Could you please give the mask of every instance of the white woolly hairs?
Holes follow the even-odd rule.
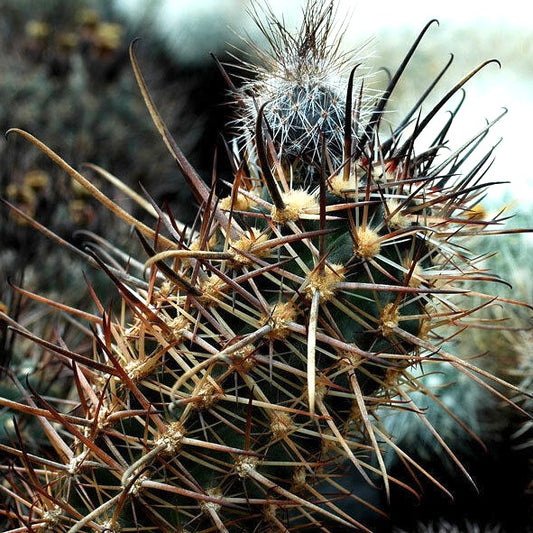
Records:
[[[270,131],[276,151],[281,160],[293,169],[295,183],[308,186],[313,184],[313,177],[324,163],[329,173],[343,163],[344,150],[346,101],[349,74],[354,67],[363,60],[359,54],[350,54],[339,52],[344,28],[334,28],[335,11],[333,2],[324,3],[317,0],[308,0],[299,30],[294,34],[286,27],[283,20],[278,20],[267,4],[254,4],[251,13],[259,29],[268,41],[269,48],[266,52],[248,41],[261,66],[256,66],[246,63],[244,67],[253,74],[253,79],[244,83],[237,95],[243,104],[243,114],[236,121],[245,139],[254,130],[259,110],[264,105],[263,117]],[[357,77],[353,89],[354,96],[350,122],[352,139],[362,134],[372,98],[368,96],[368,92],[361,90],[365,71],[362,65],[357,67]],[[322,155],[324,144],[326,153],[326,162]]]

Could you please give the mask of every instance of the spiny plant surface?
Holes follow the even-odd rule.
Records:
[[[274,65],[311,74],[317,60],[325,69],[342,67],[337,44],[329,45],[333,5],[309,0],[300,32],[294,36],[268,12],[264,30],[275,45],[270,70],[261,71],[263,79],[234,94],[246,118],[228,152],[235,171],[228,196],[219,199],[190,165],[168,131],[153,102],[131,48],[133,70],[153,119],[200,206],[195,227],[184,228],[168,210],[135,196],[155,221],[153,228],[130,215],[37,138],[21,129],[10,130],[38,147],[121,220],[134,227],[147,257],[132,257],[102,239],[83,250],[61,243],[107,274],[116,287],[117,306],[90,288],[94,309],[76,309],[15,287],[20,294],[53,307],[87,340],[85,351],[68,345],[58,327],[44,339],[1,312],[5,325],[61,361],[69,372],[73,387],[67,397],[45,394],[11,374],[21,393],[18,399],[0,402],[17,414],[12,445],[0,445],[11,458],[3,467],[4,515],[12,531],[205,531],[371,531],[360,512],[383,514],[353,486],[357,478],[389,494],[392,483],[415,494],[417,490],[388,475],[383,452],[391,448],[414,475],[426,476],[445,491],[441,484],[397,446],[382,422],[383,412],[414,411],[466,477],[468,473],[407,392],[417,390],[439,401],[412,370],[429,360],[451,366],[504,400],[503,381],[444,348],[445,341],[460,331],[486,325],[475,318],[478,309],[507,303],[493,295],[479,295],[482,303],[472,307],[470,282],[496,280],[467,249],[476,236],[501,234],[502,216],[488,219],[478,205],[490,183],[482,182],[493,153],[476,153],[494,120],[455,151],[446,151],[447,138],[464,98],[454,106],[433,140],[421,148],[416,141],[446,104],[485,63],[463,78],[426,113],[422,104],[439,79],[433,81],[403,121],[392,129],[381,127],[386,102],[431,23],[424,29],[379,97],[367,99],[363,79],[347,71],[345,85],[331,85],[319,97],[300,75],[279,74]],[[258,98],[268,75],[292,84],[298,99],[308,90],[312,106],[302,113],[280,107],[278,115]],[[24,432],[31,417],[40,423],[39,446],[32,446]],[[53,239],[60,239],[12,205],[13,211]],[[284,46],[290,53],[286,64],[278,65]],[[442,405],[460,427],[462,422]]]

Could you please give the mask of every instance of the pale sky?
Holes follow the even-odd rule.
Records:
[[[402,26],[419,27],[432,18],[436,18],[444,23],[463,24],[467,22],[491,22],[501,25],[517,26],[533,30],[533,19],[525,11],[524,0],[489,1],[448,0],[444,2],[421,0],[400,1],[384,0],[376,2],[357,0],[337,0],[338,9],[341,14],[351,12],[357,23],[358,33],[373,34],[384,28],[390,28]],[[218,35],[226,31],[225,26],[229,24],[237,31],[246,26],[246,10],[250,0],[159,0],[116,0],[125,11],[136,11],[138,7],[153,4],[162,4],[160,21],[172,31],[180,32],[180,25],[189,26],[191,20],[204,20],[206,26],[205,33],[208,44],[209,34]],[[305,0],[268,0],[275,12],[284,15],[288,23],[297,22]]]

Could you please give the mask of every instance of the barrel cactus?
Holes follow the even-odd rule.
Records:
[[[3,491],[9,501],[2,512],[13,531],[205,531],[371,531],[364,513],[384,514],[353,487],[358,479],[389,494],[392,484],[417,492],[387,473],[384,451],[391,448],[413,472],[433,478],[397,446],[381,418],[405,409],[414,411],[464,474],[468,473],[408,394],[414,389],[436,396],[412,370],[429,360],[453,367],[498,396],[505,382],[444,348],[446,340],[461,330],[477,327],[477,308],[502,304],[496,296],[485,295],[482,304],[472,308],[468,283],[491,278],[468,252],[468,242],[480,235],[498,235],[500,219],[486,219],[478,205],[489,184],[481,181],[493,151],[476,156],[478,146],[498,117],[454,152],[444,150],[462,99],[448,116],[433,141],[419,148],[418,138],[448,102],[485,63],[466,76],[425,114],[422,105],[438,80],[433,81],[403,121],[392,129],[384,123],[383,109],[431,22],[424,28],[384,90],[370,93],[348,56],[339,55],[339,35],[333,32],[333,5],[309,0],[300,31],[293,35],[268,10],[263,28],[273,47],[260,77],[233,91],[239,114],[237,135],[227,145],[234,171],[226,195],[214,193],[222,189],[221,176],[209,187],[188,162],[159,115],[131,48],[132,67],[150,114],[200,206],[195,226],[185,228],[172,212],[130,193],[155,221],[152,227],[129,214],[41,141],[22,129],[10,130],[35,145],[126,224],[135,227],[145,258],[119,251],[107,241],[92,236],[83,251],[63,244],[106,274],[117,289],[112,306],[109,295],[91,289],[93,309],[78,309],[44,298],[87,341],[70,348],[57,329],[51,338],[40,337],[2,312],[4,324],[62,362],[70,374],[73,389],[63,398],[43,394],[29,382],[20,382],[20,398],[0,402],[18,415],[14,442],[31,416],[39,422],[45,442],[35,449],[23,439],[1,449],[12,457],[4,467]],[[13,205],[11,209],[36,228],[59,240]],[[26,299],[44,299],[15,287]],[[108,178],[106,171],[92,167],[101,177]]]

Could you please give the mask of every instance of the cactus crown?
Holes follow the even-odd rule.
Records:
[[[415,154],[415,140],[435,115],[478,69],[466,77],[408,132],[406,125],[419,110],[420,103],[389,137],[382,140],[378,126],[384,106],[422,35],[365,119],[361,120],[364,97],[353,98],[354,77],[350,75],[344,94],[327,80],[328,69],[341,70],[348,62],[326,39],[330,35],[333,7],[309,1],[300,33],[293,38],[279,21],[268,18],[273,57],[285,71],[267,73],[283,83],[267,86],[266,77],[250,84],[251,92],[272,91],[254,105],[245,99],[245,115],[252,141],[234,158],[235,175],[229,196],[219,201],[182,155],[155,107],[131,49],[134,72],[155,124],[201,205],[199,225],[193,230],[182,227],[171,214],[151,205],[146,209],[158,219],[155,230],[135,219],[95,189],[86,178],[26,131],[14,130],[50,156],[74,179],[136,230],[148,258],[144,263],[110,258],[103,242],[78,253],[107,274],[122,298],[119,311],[108,310],[93,291],[95,312],[82,312],[49,300],[49,304],[71,315],[71,321],[91,338],[90,348],[82,352],[35,335],[2,313],[3,319],[22,336],[53,352],[71,370],[74,386],[70,400],[49,399],[32,388],[9,407],[37,418],[49,443],[45,454],[3,445],[19,462],[5,474],[15,510],[4,511],[13,524],[20,521],[42,531],[238,531],[369,530],[354,510],[361,498],[349,486],[355,475],[387,491],[399,481],[388,476],[382,448],[390,446],[423,475],[430,475],[404,455],[387,433],[377,413],[409,408],[423,416],[406,391],[422,387],[410,370],[430,358],[456,367],[473,378],[499,381],[442,347],[452,328],[477,326],[464,286],[483,275],[465,249],[465,242],[479,234],[493,234],[498,220],[482,220],[472,215],[487,186],[478,180],[489,162],[490,153],[463,170],[490,124],[457,151],[439,158],[458,108],[431,145]],[[311,65],[325,79],[309,107],[288,118],[279,99],[299,97]],[[279,115],[270,102],[272,94],[278,99]],[[495,305],[499,298],[487,297],[484,306]],[[317,119],[314,105],[329,116]],[[427,424],[430,432],[441,442],[438,431]]]
[[[257,6],[253,9],[252,16],[268,44],[268,51],[249,40],[248,44],[259,61],[259,66],[244,63],[243,67],[252,72],[253,77],[242,84],[236,95],[243,110],[236,122],[246,145],[251,141],[250,152],[254,151],[250,135],[255,129],[258,108],[264,106],[264,116],[270,130],[278,158],[293,167],[299,162],[297,175],[292,177],[296,184],[309,185],[309,181],[316,181],[323,160],[321,138],[326,139],[326,152],[330,171],[342,163],[344,152],[344,133],[348,123],[353,138],[362,134],[372,99],[371,90],[360,91],[360,97],[347,123],[345,115],[348,76],[351,70],[358,72],[358,82],[362,83],[364,79],[362,64],[356,64],[355,60],[362,62],[361,51],[356,55],[340,52],[344,32],[335,26],[335,8],[333,2],[307,2],[299,31],[293,35],[267,6],[259,12]]]

